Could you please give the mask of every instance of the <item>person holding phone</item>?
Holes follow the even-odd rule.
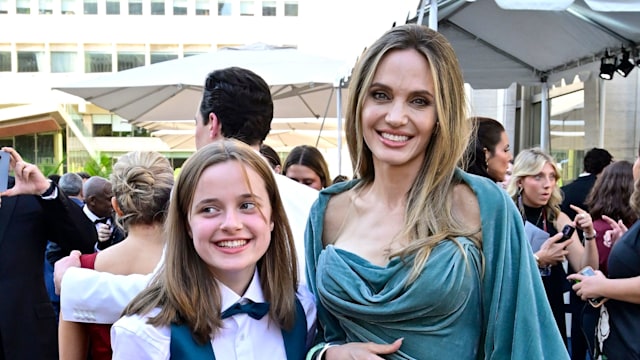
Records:
[[[10,166],[16,177],[8,177],[8,190],[0,192],[0,295],[0,359],[25,359],[58,360],[58,344],[56,314],[46,290],[43,269],[44,255],[48,240],[55,242],[68,254],[72,249],[77,249],[84,253],[92,253],[95,239],[92,222],[77,220],[85,217],[80,207],[73,203],[60,191],[55,183],[49,181],[35,165],[24,161],[18,152],[12,148],[3,147],[3,157],[8,155],[10,159]]]
[[[557,184],[560,174],[553,158],[539,148],[524,149],[515,157],[513,172],[507,190],[520,211],[522,218],[548,233],[549,237],[533,255],[538,265],[547,296],[553,312],[556,322],[566,344],[565,304],[563,294],[568,286],[566,273],[562,265],[566,259],[574,271],[578,271],[588,265],[594,268],[598,268],[598,253],[596,244],[594,240],[596,236],[591,216],[584,210],[572,205],[577,214],[573,222],[566,214],[561,211],[559,207],[562,197]],[[586,242],[583,247],[576,233],[569,229],[562,230],[566,225],[583,230]]]
[[[572,287],[576,294],[584,300],[601,297],[608,298],[608,301],[600,306],[600,315],[598,324],[596,328],[596,356],[603,355],[610,359],[640,359],[640,343],[638,339],[640,335],[640,221],[636,221],[627,231],[622,222],[618,223],[613,219],[603,216],[612,228],[617,237],[620,233],[624,233],[613,245],[609,254],[608,263],[608,278],[600,271],[596,270],[594,276],[586,276],[582,274],[571,274],[568,279],[577,281]],[[633,167],[634,189],[629,203],[636,214],[640,218],[640,147]]]

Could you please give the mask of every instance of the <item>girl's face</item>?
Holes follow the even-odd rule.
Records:
[[[293,180],[318,190],[322,190],[322,182],[320,176],[317,174],[310,168],[304,165],[295,164],[288,167],[285,175]]]
[[[198,180],[189,214],[189,228],[196,252],[211,269],[219,281],[232,288],[241,279],[250,280],[255,270],[257,261],[266,253],[270,243],[273,226],[271,219],[272,210],[264,180],[250,167],[241,165],[238,161],[228,161],[208,167]],[[243,176],[243,166],[246,171],[247,179]],[[250,189],[246,181],[250,182]]]
[[[522,199],[524,204],[531,207],[541,207],[547,204],[556,185],[557,180],[554,167],[547,162],[539,174],[533,175],[523,177],[520,181],[520,187],[523,189],[522,194]]]
[[[414,49],[393,50],[386,54],[379,64],[367,93],[362,110],[362,126],[364,140],[372,153],[375,166],[385,165],[390,166],[411,166],[418,169],[425,158],[425,151],[436,128],[437,117],[436,112],[434,86],[429,64],[425,57]]]
[[[494,181],[500,182],[507,181],[506,177],[512,157],[510,150],[509,140],[506,132],[502,131],[500,142],[496,145],[494,153],[492,154],[487,150],[485,150],[485,156],[487,160],[488,167],[487,172]]]

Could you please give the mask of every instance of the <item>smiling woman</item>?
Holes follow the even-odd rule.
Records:
[[[201,351],[207,359],[238,358],[238,351],[247,359],[260,359],[265,352],[272,359],[302,358],[314,327],[315,309],[311,295],[298,288],[296,253],[291,233],[272,170],[256,151],[244,144],[229,140],[219,140],[198,150],[183,166],[171,198],[166,227],[167,247],[164,266],[146,290],[139,294],[124,311],[125,316],[116,322],[112,329],[113,359],[150,359],[193,358],[194,351]],[[246,336],[253,340],[249,343],[236,340]],[[245,345],[237,347],[237,341]]]
[[[341,182],[323,190],[310,213],[305,242],[308,281],[319,309],[318,343],[307,357],[326,360],[352,358],[419,359],[449,357],[465,359],[494,359],[517,358],[524,353],[533,358],[567,359],[568,355],[562,344],[559,332],[546,326],[552,319],[523,229],[521,218],[505,192],[490,182],[468,174],[456,168],[469,142],[471,127],[467,119],[465,97],[461,71],[454,50],[442,35],[423,26],[405,25],[392,28],[368,48],[353,71],[346,114],[346,135],[356,180]]]

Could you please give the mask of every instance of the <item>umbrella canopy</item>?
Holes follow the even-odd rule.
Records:
[[[273,119],[270,132],[264,142],[279,152],[288,152],[294,147],[300,145],[311,145],[323,150],[339,148],[340,144],[345,144],[344,131],[338,131],[338,122],[336,118],[318,119],[281,119]],[[193,120],[187,121],[168,121],[144,122],[138,124],[151,131],[151,135],[162,139],[172,150],[187,151],[195,151],[195,124]]]
[[[522,8],[542,1],[510,0],[480,0],[473,2],[462,0],[438,0],[437,5],[438,30],[450,41],[459,59],[466,82],[476,89],[488,89],[507,88],[514,82],[524,85],[540,84],[546,80],[550,84],[559,82],[564,78],[566,83],[572,83],[577,74],[582,78],[599,73],[600,60],[607,50],[614,54],[621,54],[621,46],[633,52],[640,43],[640,0],[615,1],[603,0],[547,1],[551,4],[564,5],[565,9],[556,11],[504,9],[497,5],[522,4]],[[427,26],[431,5],[425,11],[423,22]]]
[[[214,70],[235,66],[252,70],[263,78],[270,86],[274,102],[274,118],[336,117],[338,112],[337,87],[344,86],[342,79],[347,75],[350,65],[342,61],[304,53],[296,49],[287,47],[275,47],[262,44],[250,45],[252,46],[224,48],[214,52],[164,62],[105,75],[89,80],[69,84],[53,88],[79,97],[100,107],[115,113],[134,124],[153,121],[182,120],[193,119],[207,74]],[[341,97],[346,97],[346,88],[341,93]]]

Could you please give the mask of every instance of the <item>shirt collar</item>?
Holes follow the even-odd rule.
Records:
[[[257,303],[265,301],[263,292],[261,287],[259,274],[256,268],[253,278],[243,296],[240,296],[221,282],[216,280],[220,290],[222,299],[221,310],[224,311],[236,303],[249,301]]]

